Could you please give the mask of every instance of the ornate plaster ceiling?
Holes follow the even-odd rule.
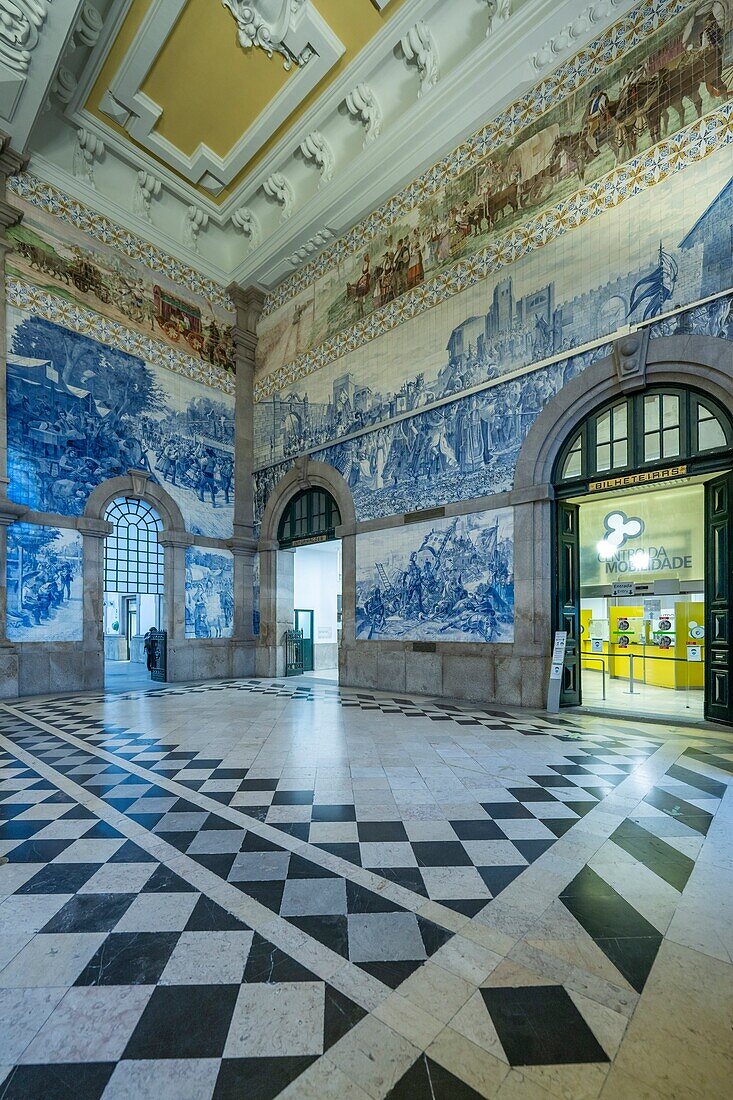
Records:
[[[146,150],[201,191],[224,201],[241,180],[269,151],[286,128],[292,126],[394,14],[405,0],[392,0],[383,12],[370,0],[259,0],[258,8],[248,0],[133,0],[84,105],[94,116]]]

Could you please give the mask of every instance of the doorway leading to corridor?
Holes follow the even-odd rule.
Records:
[[[658,716],[680,721],[710,719],[733,724],[733,698],[731,658],[731,602],[733,594],[733,430],[729,416],[708,397],[682,387],[646,391],[604,406],[577,430],[560,455],[556,476],[556,626],[568,633],[562,702],[634,716]]]
[[[158,534],[163,527],[161,518],[152,506],[141,500],[123,497],[112,500],[105,513],[105,519],[113,525],[113,531],[105,540],[104,579],[104,622],[105,686],[133,687],[149,681],[144,650],[144,635],[151,627],[159,629],[163,621],[164,605],[164,552],[158,541]]]
[[[296,494],[285,508],[278,530],[280,550],[292,553],[292,605],[288,597],[285,602],[292,607],[293,650],[286,668],[292,673],[334,682],[338,682],[338,658],[342,617],[342,572],[341,541],[335,537],[335,530],[341,521],[338,506],[329,493],[322,489],[309,489]],[[291,576],[290,570],[283,570],[283,578]]]

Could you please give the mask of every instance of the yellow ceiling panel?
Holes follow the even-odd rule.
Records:
[[[155,131],[189,157],[202,142],[224,158],[291,77],[277,52],[271,59],[259,48],[244,50],[238,43],[236,21],[219,0],[189,0],[146,78],[141,90],[163,109]],[[345,53],[323,81],[309,94],[230,185],[217,198],[222,202],[244,177],[267,153],[283,134],[320,96],[406,0],[395,0],[381,13],[370,0],[313,0],[315,6],[345,47]],[[86,108],[120,133],[124,131],[99,110],[99,104],[123,61],[152,0],[134,0],[89,97]]]

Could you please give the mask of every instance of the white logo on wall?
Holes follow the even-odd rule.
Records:
[[[604,518],[605,537],[597,544],[598,561],[605,564],[606,575],[621,574],[631,572],[659,572],[692,568],[692,555],[669,555],[663,545],[644,547],[626,547],[626,542],[639,538],[643,533],[645,528],[644,521],[638,517],[628,517],[623,511],[613,511]]]

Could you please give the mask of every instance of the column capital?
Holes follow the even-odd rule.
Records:
[[[158,544],[165,548],[181,548],[185,549],[193,545],[195,541],[194,536],[185,531],[180,530],[162,531],[158,536]]]
[[[234,554],[254,554],[257,550],[257,541],[251,537],[235,536],[228,540],[226,544],[229,550]]]
[[[113,533],[114,525],[106,521],[87,517],[80,517],[77,522],[77,528],[81,534],[93,538],[104,538]]]
[[[20,520],[29,510],[27,506],[16,504],[0,496],[0,526],[7,527]]]
[[[11,148],[11,136],[0,130],[0,175],[7,177],[12,176],[17,174],[25,168],[28,162],[28,155],[24,153],[20,153]]]
[[[237,318],[234,328],[235,340],[238,335],[244,336],[249,335],[256,337],[257,326],[265,303],[265,294],[262,289],[254,285],[244,288],[233,282],[227,289],[237,314]]]

